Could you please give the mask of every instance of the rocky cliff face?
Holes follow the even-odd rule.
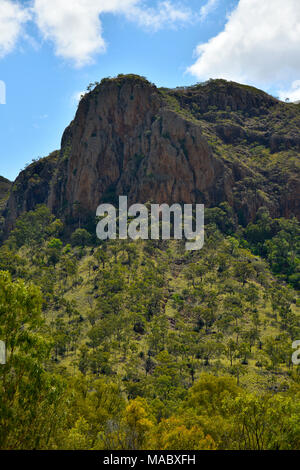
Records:
[[[40,203],[46,203],[57,216],[73,219],[79,211],[84,215],[94,214],[100,202],[114,202],[117,195],[128,195],[130,202],[204,203],[208,206],[214,206],[225,200],[236,210],[242,220],[250,221],[259,206],[266,205],[275,216],[300,215],[299,200],[299,174],[296,170],[296,153],[300,145],[298,127],[300,120],[299,106],[282,103],[258,90],[219,80],[194,87],[171,90],[157,88],[141,77],[123,76],[116,79],[105,79],[81,100],[75,119],[64,133],[60,152],[55,152],[47,158],[34,163],[21,173],[14,184],[6,209],[6,230],[10,229],[18,215]]]
[[[34,162],[21,172],[14,183],[11,185],[9,197],[3,214],[5,218],[5,232],[8,233],[12,228],[17,217],[24,212],[32,210],[39,204],[47,204],[50,192],[51,182],[58,164],[59,151],[57,151],[46,157]]]
[[[2,208],[2,201],[4,201],[8,195],[10,189],[12,184],[9,180],[1,176],[0,177],[0,211]]]
[[[227,169],[222,161],[214,156],[198,124],[185,119],[168,108],[155,88],[142,81],[131,80],[120,84],[112,81],[105,84],[93,93],[82,100],[75,120],[66,131],[63,139],[61,168],[53,185],[49,201],[51,208],[57,213],[67,200],[68,210],[72,210],[72,204],[78,201],[85,210],[95,212],[98,203],[112,193],[128,195],[130,202],[155,201],[159,203],[166,202],[194,202],[201,200],[213,204],[221,200],[223,195],[230,198],[232,179],[231,172]],[[61,174],[65,179],[61,185]]]
[[[4,226],[5,221],[2,215],[2,214],[5,208],[9,194],[9,193],[12,183],[4,177],[0,176],[0,237]]]

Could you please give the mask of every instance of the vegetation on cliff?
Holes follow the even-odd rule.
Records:
[[[64,132],[60,151],[29,165],[19,176],[14,184],[5,210],[6,236],[14,225],[16,219],[22,212],[34,209],[37,204],[46,204],[56,216],[69,221],[77,215],[79,203],[84,216],[89,217],[95,215],[95,209],[100,202],[125,193],[131,202],[145,202],[153,200],[160,202],[204,203],[208,207],[213,207],[225,201],[233,208],[239,224],[245,225],[254,220],[257,210],[262,206],[267,207],[272,217],[300,217],[299,138],[300,106],[292,103],[284,103],[257,89],[224,80],[214,80],[191,87],[171,89],[157,88],[144,78],[133,75],[122,75],[91,85],[81,100],[75,118]]]
[[[218,449],[300,449],[300,368],[292,362],[293,342],[300,339],[299,188],[299,105],[282,103],[259,90],[222,80],[215,80],[189,88],[159,89],[142,77],[121,75],[92,85],[80,103],[76,117],[63,135],[61,150],[31,163],[12,184],[0,178],[0,206],[5,222],[0,251],[0,337],[7,345],[7,364],[0,366],[0,449],[154,449],[179,450]],[[183,241],[138,241],[113,240],[101,243],[96,237],[96,206],[102,201],[114,203],[117,194],[128,194],[131,200],[147,203],[156,197],[158,202],[205,202],[205,245],[201,251],[187,252]]]
[[[295,288],[299,286],[299,224],[296,219],[272,219],[266,210],[260,210],[253,224],[236,228],[228,205],[206,210],[206,243],[201,251],[187,252],[180,241],[112,241],[100,243],[85,228],[77,228],[69,238],[63,224],[44,205],[21,216],[6,242],[0,247],[0,336],[6,340],[8,351],[8,364],[1,367],[1,448],[84,449],[299,449],[300,368],[292,363],[292,343],[300,336],[299,303]]]

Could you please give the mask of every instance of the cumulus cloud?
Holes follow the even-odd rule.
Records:
[[[96,54],[105,52],[107,47],[102,28],[101,15],[107,13],[123,15],[127,19],[151,31],[156,31],[161,28],[183,24],[192,20],[193,16],[189,8],[178,6],[171,0],[158,0],[155,6],[149,6],[147,0],[35,0],[28,0],[26,9],[20,0],[0,0],[0,58],[11,52],[14,48],[22,30],[22,25],[31,19],[36,23],[44,39],[51,41],[54,45],[56,55],[73,62],[78,68],[91,62]]]
[[[19,38],[24,23],[29,20],[30,16],[29,11],[21,6],[21,5],[10,0],[0,0],[0,58],[2,58],[13,50]]]
[[[33,5],[37,24],[45,39],[53,41],[57,55],[75,62],[75,65],[79,67],[91,62],[96,53],[106,52],[106,43],[102,33],[101,14],[105,13],[122,14],[128,19],[155,31],[165,26],[188,21],[192,16],[189,10],[176,7],[170,0],[159,2],[155,8],[149,8],[140,0],[74,0],[70,1],[52,0],[34,0]]]
[[[188,71],[199,79],[220,78],[251,83],[268,88],[272,84],[287,81],[291,82],[298,79],[300,75],[300,13],[299,0],[244,0],[240,0],[236,8],[229,16],[224,30],[207,42],[199,45],[196,50],[197,59]]]
[[[62,58],[74,60],[77,66],[81,66],[89,62],[93,54],[100,52],[104,52],[106,48],[105,42],[102,36],[102,27],[99,17],[100,11],[99,6],[99,2],[91,0],[75,0],[71,1],[51,0],[35,0],[33,9],[36,15],[36,22],[45,39],[48,39],[54,42],[56,54]]]

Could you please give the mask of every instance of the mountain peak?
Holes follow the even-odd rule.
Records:
[[[11,228],[20,213],[34,208],[36,204],[46,203],[55,214],[72,222],[79,207],[85,217],[93,217],[100,202],[113,202],[118,195],[127,195],[131,203],[153,201],[159,203],[202,203],[211,208],[225,201],[231,205],[242,224],[254,219],[258,207],[266,206],[273,216],[300,216],[299,198],[300,184],[294,163],[300,148],[299,126],[300,118],[300,108],[281,102],[262,91],[255,88],[224,80],[213,80],[190,87],[179,87],[174,89],[158,88],[143,77],[129,74],[103,80],[88,87],[89,91],[80,102],[75,118],[64,132],[60,151],[29,166],[17,179],[7,205],[7,231]]]

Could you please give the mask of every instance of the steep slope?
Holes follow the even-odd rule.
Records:
[[[225,200],[233,207],[242,224],[254,219],[258,207],[267,206],[272,216],[300,216],[299,197],[299,157],[300,139],[299,135],[300,109],[298,105],[282,103],[276,99],[257,89],[222,80],[215,80],[189,88],[159,89],[142,77],[130,75],[109,79],[105,79],[81,100],[74,120],[64,133],[60,152],[29,166],[16,180],[6,210],[6,232],[12,227],[17,216],[25,210],[31,209],[38,203],[46,203],[55,214],[70,221],[75,220],[79,211],[83,219],[95,214],[96,208],[101,201],[114,202],[118,195],[128,195],[130,202],[161,202],[203,203],[212,208]]]
[[[15,226],[0,247],[0,331],[7,344],[7,365],[0,367],[0,388],[1,416],[0,449],[13,449],[173,450],[180,449],[278,450],[299,448],[300,374],[295,362],[293,343],[300,338],[300,305],[296,289],[300,289],[300,223],[294,218],[272,218],[271,214],[288,216],[299,213],[297,208],[299,107],[282,103],[258,90],[220,80],[177,90],[158,89],[140,77],[129,76],[104,81],[82,99],[75,119],[64,133],[61,150],[32,163],[19,176],[13,185],[6,208],[6,231]],[[130,200],[181,201],[206,202],[205,243],[202,250],[186,251],[184,240],[109,240],[104,243],[95,237],[95,208],[100,201],[114,202],[119,194],[129,194]],[[83,228],[83,219],[92,214],[91,234]]]
[[[3,229],[4,223],[4,219],[2,216],[3,211],[5,208],[9,194],[9,193],[12,183],[4,177],[0,176],[0,236]]]
[[[183,241],[127,241],[113,240],[103,243],[72,235],[71,242],[58,239],[62,227],[45,206],[21,216],[7,243],[0,247],[1,310],[19,314],[25,307],[29,311],[27,318],[34,323],[28,335],[24,334],[23,323],[12,332],[6,315],[0,315],[0,325],[3,331],[17,338],[21,353],[9,369],[10,380],[22,382],[11,400],[5,400],[6,393],[2,393],[7,426],[11,433],[1,433],[0,448],[15,432],[15,426],[7,425],[18,423],[18,447],[37,448],[36,435],[42,438],[38,448],[55,449],[128,449],[132,429],[123,425],[127,410],[131,420],[148,423],[144,410],[150,410],[152,437],[158,435],[163,425],[177,439],[171,448],[183,448],[181,435],[190,428],[185,448],[199,449],[199,436],[210,436],[200,447],[209,450],[211,441],[217,449],[295,449],[300,445],[298,421],[300,400],[299,367],[292,364],[292,343],[300,337],[299,302],[296,292],[282,281],[287,262],[299,264],[299,225],[295,220],[273,220],[262,210],[256,223],[234,233],[227,226],[224,234],[217,227],[229,219],[216,208],[207,210],[206,243],[201,251],[186,252]],[[43,295],[43,323],[37,323],[32,310],[32,297],[39,287]],[[246,441],[244,432],[258,432],[255,424],[259,418],[264,435],[264,444]],[[278,277],[274,277],[267,262],[249,250],[260,249],[270,251],[270,262],[275,264]],[[168,449],[172,446],[151,441],[143,441],[143,448]],[[26,398],[26,409],[38,411],[24,420],[24,393]],[[24,373],[24,364],[29,364],[31,375]],[[51,338],[52,349],[47,345],[43,342]],[[47,381],[40,392],[41,379]],[[24,300],[24,291],[31,293]],[[13,421],[9,409],[14,409]],[[17,343],[11,340],[11,349]],[[46,360],[45,351],[50,351]]]
[[[33,209],[39,204],[47,203],[49,196],[52,178],[57,167],[59,158],[59,152],[55,151],[48,156],[35,161],[26,167],[19,175],[16,180],[11,186],[10,195],[4,212],[5,220],[5,233],[8,233],[13,226],[16,219],[20,214]]]
[[[84,211],[94,213],[98,203],[102,200],[114,201],[114,195],[127,194],[131,202],[144,202],[148,201],[165,202],[194,202],[201,199],[210,204],[215,204],[224,198],[230,198],[231,175],[220,159],[213,156],[212,152],[197,123],[184,119],[171,109],[156,88],[140,78],[126,78],[105,81],[90,94],[83,98],[74,121],[66,131],[63,138],[61,160],[49,200],[50,206],[54,212],[60,214],[66,206],[72,217],[74,204],[78,201]]]
[[[8,195],[10,188],[12,184],[9,180],[1,176],[0,177],[0,211],[3,207],[4,203],[4,201]]]

